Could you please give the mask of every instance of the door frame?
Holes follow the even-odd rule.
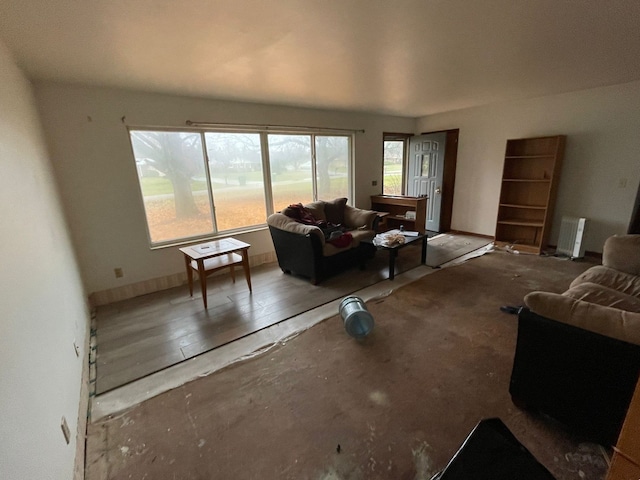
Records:
[[[420,135],[446,132],[445,152],[443,166],[443,178],[440,217],[440,232],[447,232],[451,230],[451,226],[456,172],[459,129],[452,129],[448,130],[443,130],[422,132]]]
[[[407,168],[409,155],[408,149],[409,139],[415,135],[411,133],[383,132],[383,140],[382,144],[383,152],[383,162],[381,175],[382,181],[382,194],[384,194],[384,141],[402,141],[404,144],[402,164],[401,193],[401,195],[406,195]]]

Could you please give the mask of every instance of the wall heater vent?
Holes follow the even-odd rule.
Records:
[[[581,258],[585,256],[584,238],[586,229],[588,222],[588,218],[563,216],[562,219],[560,233],[556,251],[556,255],[568,256],[571,258]]]

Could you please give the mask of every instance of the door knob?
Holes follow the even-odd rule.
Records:
[[[435,190],[436,195],[437,194],[441,194],[442,190],[441,191],[441,187],[437,187]]]

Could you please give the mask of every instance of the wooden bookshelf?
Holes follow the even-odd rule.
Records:
[[[380,212],[387,213],[382,217],[378,228],[382,231],[398,228],[402,225],[407,230],[420,231],[422,234],[425,230],[427,197],[394,196],[390,195],[375,195],[371,197],[371,209]],[[415,220],[406,218],[406,211],[416,211],[416,216]]]
[[[495,237],[497,245],[508,245],[523,252],[540,254],[547,245],[553,217],[553,212],[566,138],[562,135],[557,136],[541,137],[507,140]]]

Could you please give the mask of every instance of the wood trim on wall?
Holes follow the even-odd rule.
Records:
[[[408,162],[408,139],[415,135],[414,134],[394,132],[383,132],[383,138],[382,147],[383,159],[381,167],[381,178],[380,193],[382,196],[384,189],[384,141],[404,141],[404,153],[402,161],[401,195],[405,195],[405,190]]]
[[[445,153],[442,190],[443,190],[441,205],[440,230],[442,232],[450,231],[452,219],[453,203],[457,162],[457,154],[459,133],[459,129],[447,130],[445,149]]]
[[[91,293],[89,296],[89,303],[91,308],[116,302],[159,291],[165,290],[187,284],[187,275],[184,270],[183,272],[134,283],[114,288]],[[273,262],[277,261],[275,251],[249,257],[249,262],[251,267]],[[226,274],[228,272],[221,272],[217,275]],[[188,295],[188,288],[186,292]]]
[[[440,226],[440,232],[449,232],[451,226],[452,220],[453,202],[455,186],[455,179],[457,164],[457,156],[459,133],[459,129],[451,129],[447,130],[443,130],[423,132],[419,135],[423,135],[446,132],[444,165],[442,191]]]
[[[495,240],[495,237],[491,235],[478,234],[478,233],[464,231],[456,230],[449,230],[449,231],[445,233],[448,233],[471,236],[488,239],[489,240]]]

